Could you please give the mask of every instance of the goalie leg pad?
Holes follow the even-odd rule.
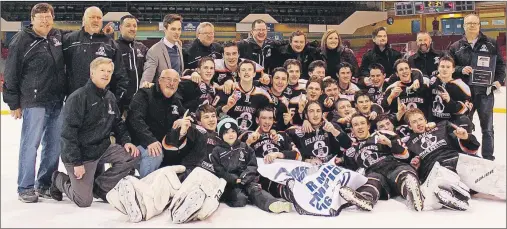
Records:
[[[200,189],[198,189],[190,192],[185,198],[180,206],[173,211],[171,213],[172,218],[172,222],[177,224],[181,223],[185,223],[188,219],[193,218],[193,217],[196,213],[202,206],[206,197],[205,193]]]
[[[469,209],[469,205],[468,201],[461,200],[459,197],[455,196],[455,194],[454,193],[444,189],[440,189],[435,192],[436,197],[440,200],[439,201],[443,206],[444,207],[449,209],[454,210],[464,211]]]
[[[460,154],[459,157],[456,170],[462,181],[471,189],[478,192],[492,195],[505,200],[506,198],[506,165],[500,165],[488,160],[463,154]]]
[[[113,189],[112,189],[107,193],[106,198],[108,202],[109,203],[124,215],[127,215],[126,209],[120,199],[119,190],[121,188],[119,188],[122,182],[126,182],[125,179],[126,178],[122,178]]]
[[[143,219],[142,215],[141,210],[138,203],[136,199],[136,194],[135,190],[133,186],[130,182],[122,182],[119,186],[119,193],[120,200],[123,204],[124,206],[130,222],[139,222]]]

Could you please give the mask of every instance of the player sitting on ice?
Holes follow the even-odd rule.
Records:
[[[466,192],[468,187],[474,191],[491,195],[504,200],[506,199],[506,187],[505,178],[506,172],[505,165],[498,165],[493,162],[475,156],[480,145],[475,136],[458,126],[447,121],[438,122],[435,128],[426,128],[427,122],[423,112],[418,109],[411,109],[406,112],[405,119],[413,133],[405,143],[409,151],[419,155],[412,160],[412,164],[417,167],[421,180],[424,181],[423,188],[424,193],[427,198],[431,198],[434,192],[440,203],[449,208],[460,210],[464,210],[468,209],[468,205],[469,193]],[[454,172],[459,176],[459,180],[439,176],[432,176],[432,174],[437,172],[444,167]],[[444,185],[439,185],[440,181],[435,181],[434,179],[450,180]],[[460,184],[460,179],[466,186]],[[428,187],[428,192],[424,191]],[[433,185],[427,183],[434,183]]]
[[[217,176],[225,179],[227,183],[222,199],[229,207],[244,207],[249,201],[264,211],[276,213],[289,212],[291,208],[291,203],[283,201],[279,201],[267,192],[261,189],[261,186],[256,182],[258,178],[257,167],[257,162],[254,151],[248,146],[237,138],[239,129],[237,122],[231,118],[225,118],[218,123],[218,132],[223,141],[218,144],[214,149],[212,153],[211,158],[215,172]]]
[[[364,210],[371,211],[379,198],[387,199],[391,196],[401,195],[407,201],[407,205],[420,212],[423,208],[423,198],[420,190],[417,172],[408,164],[400,161],[399,159],[407,159],[409,156],[408,150],[404,147],[400,139],[394,132],[388,131],[380,131],[370,134],[370,123],[369,119],[362,115],[356,113],[351,119],[353,133],[357,140],[346,152],[343,160],[338,159],[336,163],[350,169],[355,170],[361,168],[365,169],[365,175],[368,179],[367,183],[357,189],[357,191],[345,186],[340,189],[340,195],[349,202]]]

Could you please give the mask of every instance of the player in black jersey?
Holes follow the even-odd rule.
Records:
[[[239,72],[240,82],[230,95],[228,95],[222,91],[218,92],[213,104],[217,108],[218,114],[223,113],[237,120],[241,132],[248,130],[254,130],[258,127],[255,121],[255,112],[256,110],[269,105],[273,103],[268,92],[253,85],[253,78],[255,74],[255,63],[249,60],[245,60],[239,64]]]
[[[181,81],[178,87],[178,92],[183,98],[182,104],[184,108],[189,110],[192,116],[195,117],[195,112],[200,104],[211,104],[216,95],[215,90],[211,82],[212,78],[215,73],[215,64],[213,58],[207,56],[201,58],[198,62],[197,72],[200,76],[201,82],[197,83],[193,81],[190,75],[184,76],[181,79]]]
[[[313,131],[307,133],[303,132],[302,127],[296,126],[290,127],[286,132],[291,138],[294,143],[299,150],[304,160],[315,165],[319,165],[328,161],[335,156],[341,156],[344,150],[350,147],[351,143],[350,139],[342,129],[337,125],[325,120],[322,110],[322,105],[316,101],[310,101],[306,107],[305,112],[307,119],[312,126]]]
[[[358,82],[358,86],[366,91],[370,95],[373,100],[372,101],[380,105],[384,97],[384,93],[386,89],[389,85],[386,81],[386,76],[384,68],[381,64],[377,63],[372,63],[369,68],[369,73],[370,71],[369,77],[364,77],[360,78],[360,82]]]
[[[274,114],[275,122],[273,128],[276,130],[281,131],[286,130],[289,126],[290,122],[292,119],[292,115],[289,111],[289,101],[287,97],[283,93],[287,87],[288,79],[288,74],[286,70],[282,67],[278,67],[273,70],[273,75],[271,85],[268,91],[270,95],[274,105],[275,111],[275,116]]]
[[[377,104],[372,102],[370,95],[362,91],[358,91],[354,96],[356,111],[366,117],[370,120],[370,132],[374,132],[376,130],[377,124],[376,126],[377,118],[378,116],[384,113],[382,108],[381,106]]]
[[[423,207],[423,198],[420,190],[417,172],[410,165],[399,160],[400,159],[408,159],[409,155],[408,151],[399,138],[394,132],[386,131],[380,131],[370,134],[370,122],[364,115],[357,114],[352,117],[351,122],[354,136],[359,141],[354,143],[352,147],[347,150],[344,156],[343,160],[337,160],[338,164],[350,169],[355,170],[361,168],[365,169],[365,175],[368,179],[367,183],[356,190],[346,187],[340,188],[340,195],[346,200],[364,210],[371,211],[373,207],[380,198],[388,198],[392,195],[401,195],[417,211],[421,211]]]
[[[299,96],[291,98],[289,102],[289,110],[293,116],[292,120],[289,124],[296,125],[302,125],[305,118],[305,114],[304,110],[309,102],[316,101],[318,102],[323,92],[322,87],[322,80],[312,76],[306,85],[306,90],[304,94],[300,94]]]
[[[290,99],[305,93],[306,89],[307,80],[301,79],[300,80],[302,66],[300,61],[299,61],[295,59],[289,59],[284,62],[284,63],[283,67],[288,71],[289,77],[288,85],[284,93],[285,96]]]

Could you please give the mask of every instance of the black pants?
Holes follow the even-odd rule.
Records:
[[[401,195],[405,197],[402,188],[401,190],[401,185],[408,174],[417,178],[417,173],[412,166],[405,163],[393,160],[393,161],[384,162],[380,162],[380,165],[376,165],[373,167],[367,169],[365,175],[368,179],[367,183],[359,188],[357,191],[364,194],[368,194],[375,202],[379,199],[388,199],[392,196],[396,196]]]
[[[238,184],[233,186],[226,186],[223,194],[221,200],[229,206],[232,207],[245,207],[248,201],[264,211],[270,212],[269,207],[272,203],[279,201],[270,194],[261,188],[260,184],[252,182],[252,183],[245,185]]]

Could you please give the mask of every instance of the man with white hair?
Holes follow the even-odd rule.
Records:
[[[62,112],[63,120],[61,138],[61,157],[68,174],[56,171],[52,175],[52,184],[50,188],[50,195],[54,200],[62,201],[62,192],[79,207],[89,207],[93,201],[94,195],[106,201],[106,194],[135,167],[139,160],[139,150],[131,143],[131,139],[126,126],[119,111],[116,98],[107,88],[113,74],[114,64],[110,58],[98,57],[92,61],[89,67],[90,79],[87,83],[69,96]],[[110,162],[113,166],[103,173],[95,177],[97,166]],[[110,136],[111,131],[115,133],[116,143],[111,143]]]
[[[97,7],[93,6],[86,9],[83,16],[83,26],[81,30],[72,32],[67,34],[63,37],[63,49],[66,68],[66,72],[69,85],[68,94],[70,94],[79,88],[85,85],[89,78],[90,74],[89,64],[98,57],[105,57],[111,59],[116,67],[114,70],[109,88],[113,92],[118,102],[126,92],[129,80],[123,66],[121,53],[118,46],[112,38],[102,32],[103,20],[103,12]]]
[[[184,50],[183,56],[184,60],[184,69],[193,69],[197,68],[198,63],[201,58],[206,56],[210,56],[214,59],[222,59],[223,47],[219,44],[214,42],[215,35],[214,28],[213,24],[209,22],[203,22],[198,25],[196,32],[196,37],[197,37],[189,48]]]

